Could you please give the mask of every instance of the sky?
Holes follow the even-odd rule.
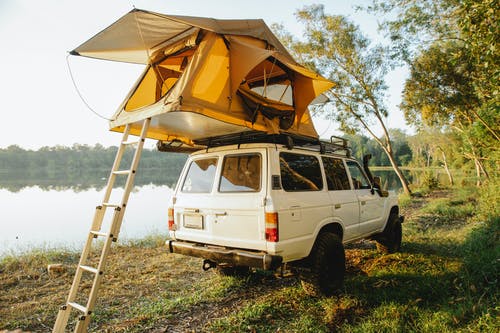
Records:
[[[134,8],[138,8],[167,14],[210,17],[223,19],[234,18],[262,18],[267,24],[280,23],[295,36],[300,37],[302,33],[301,26],[296,20],[294,14],[296,10],[315,3],[325,4],[325,13],[347,15],[359,26],[363,33],[373,40],[380,40],[376,18],[354,10],[353,5],[364,4],[366,0],[318,0],[314,1],[256,0],[185,0],[179,1],[161,0],[126,0],[116,1],[88,0],[82,1],[38,0],[0,0],[0,38],[3,47],[0,56],[0,112],[3,126],[0,131],[0,149],[16,144],[26,149],[37,149],[41,147],[58,145],[71,146],[76,143],[93,145],[98,143],[107,146],[120,144],[121,134],[108,131],[108,122],[88,109],[86,102],[93,111],[104,117],[111,117],[141,72],[142,66],[90,59],[82,57],[68,56],[69,52]],[[386,80],[389,87],[386,103],[391,114],[387,122],[389,128],[407,129],[402,114],[398,109],[405,75],[405,70],[398,70],[389,74]],[[339,133],[337,124],[318,118],[315,122],[318,133],[323,137]],[[151,139],[147,146],[152,146],[156,143]],[[73,79],[78,89],[73,84]]]

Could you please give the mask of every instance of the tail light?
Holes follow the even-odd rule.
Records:
[[[266,240],[270,242],[278,242],[279,240],[278,223],[278,213],[266,213],[265,218],[265,232]]]
[[[174,213],[174,208],[168,208],[168,228],[170,231],[174,231],[175,230]]]

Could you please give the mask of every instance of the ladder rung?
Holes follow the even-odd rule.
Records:
[[[94,235],[99,236],[107,237],[108,235],[108,233],[97,231],[90,231],[90,233]]]
[[[86,314],[87,312],[87,308],[77,303],[73,302],[68,302],[68,305],[76,309],[77,310],[81,311],[81,312]]]
[[[117,204],[113,204],[106,202],[105,201],[102,205],[105,207],[116,207],[114,208],[118,207],[121,207],[121,205]]]
[[[98,274],[98,269],[88,266],[83,265],[79,265],[79,266],[82,270],[96,274]]]
[[[131,140],[129,141],[122,141],[122,144],[125,145],[132,145],[140,143],[140,140]]]
[[[113,171],[113,174],[118,175],[123,175],[130,174],[131,172],[131,170],[121,170],[117,171]]]

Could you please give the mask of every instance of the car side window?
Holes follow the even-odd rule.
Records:
[[[205,158],[203,159],[199,159],[192,161],[190,165],[182,187],[182,192],[191,193],[207,193],[211,192],[215,176],[215,174],[218,158]]]
[[[315,156],[298,154],[285,152],[281,152],[280,155],[280,169],[282,186],[285,191],[320,191],[323,187],[323,181],[319,161]]]
[[[322,157],[323,165],[325,170],[325,174],[329,191],[350,190],[350,185],[347,173],[344,164],[342,160],[337,158]]]
[[[353,183],[354,189],[368,189],[372,188],[368,180],[362,171],[361,168],[358,163],[357,163],[353,161],[346,161],[350,174]]]
[[[260,154],[243,154],[239,155],[233,155],[225,156],[223,162],[220,182],[219,187],[219,192],[256,192],[260,190],[261,182],[261,158]]]

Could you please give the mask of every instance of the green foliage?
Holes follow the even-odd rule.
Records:
[[[500,178],[494,178],[489,181],[483,185],[479,193],[479,200],[477,220],[480,221],[490,220],[498,218],[500,215]]]
[[[155,233],[147,236],[140,239],[130,239],[122,240],[121,239],[120,244],[125,246],[132,247],[152,248],[159,247],[165,245],[165,240],[168,239],[168,235],[160,233],[161,232],[155,232]]]
[[[33,248],[21,254],[6,255],[0,258],[0,272],[3,272],[7,274],[21,271],[25,274],[36,276],[43,274],[48,264],[56,262],[67,264],[75,262],[79,256],[79,253],[69,249],[65,249]]]
[[[354,135],[346,134],[342,136],[349,141],[349,144],[352,150],[352,156],[361,161],[365,154],[372,154],[372,158],[370,161],[370,165],[375,166],[391,166],[390,162],[388,159],[387,155],[378,143],[374,139],[358,134]],[[404,132],[398,129],[389,129],[392,139],[392,145],[394,150],[393,155],[398,164],[402,166],[408,165],[412,158],[412,151],[409,145],[409,136]]]
[[[442,200],[436,200],[427,206],[423,211],[433,215],[437,215],[442,219],[446,221],[455,221],[458,219],[466,219],[472,217],[475,211],[475,203],[471,201],[472,202],[451,201],[447,199]]]
[[[477,213],[478,209],[478,200],[476,200],[478,190],[474,187],[452,187],[450,190],[452,194],[444,198],[439,198],[432,201],[422,209],[422,212],[436,217],[445,222],[465,223]],[[432,189],[427,189],[427,193],[432,193]]]
[[[391,0],[387,1],[374,0],[371,6],[367,8],[369,12],[386,15],[381,25],[390,36],[394,52],[410,66],[410,75],[405,85],[402,107],[408,122],[421,127],[425,125],[454,131],[459,140],[454,142],[465,160],[473,161],[478,180],[498,177],[500,130],[500,96],[498,83],[500,79],[500,52],[498,52],[498,42],[500,38],[500,6],[497,0],[440,0],[420,1],[416,0],[402,1]]]
[[[453,15],[456,10],[457,0],[429,0],[425,1],[415,0],[408,0],[404,1],[394,0],[373,0],[371,5],[364,7],[368,12],[378,16],[382,13],[385,17],[380,24],[381,28],[388,33],[390,39],[392,44],[392,51],[393,57],[398,58],[409,63],[416,53],[427,48],[435,39],[454,39],[458,37],[456,26],[456,20]]]
[[[458,23],[462,37],[465,41],[465,46],[469,53],[473,64],[475,64],[474,75],[474,87],[478,96],[485,101],[491,100],[492,104],[486,107],[496,107],[498,112],[499,98],[498,83],[500,80],[500,59],[498,45],[500,38],[500,27],[498,23],[500,19],[500,5],[498,0],[466,0],[461,1],[457,11]]]
[[[469,234],[465,241],[463,246],[464,266],[464,278],[473,282],[466,287],[480,288],[486,292],[490,292],[494,293],[498,287],[499,281],[500,264],[498,260],[500,257],[500,216],[496,216],[491,218],[480,224]]]
[[[398,199],[399,207],[402,209],[408,208],[412,202],[412,196],[405,193],[401,193],[398,195]]]
[[[427,171],[429,172],[425,172],[422,181],[422,186],[427,190],[434,190],[438,188],[439,187],[439,183],[437,179],[433,174],[434,173]]]
[[[110,170],[114,160],[118,148],[114,146],[106,148],[99,144],[92,147],[87,145],[75,144],[71,147],[60,146],[50,147],[43,147],[36,151],[30,150],[26,150],[16,145],[12,145],[5,149],[0,149],[0,170],[17,170],[42,169],[48,166],[56,172],[67,170],[67,172],[78,172],[82,170],[89,169],[93,170],[100,169]],[[164,168],[166,163],[176,167],[182,166],[186,159],[186,155],[182,154],[168,154],[149,149],[144,149],[141,156],[140,165],[144,168]],[[133,155],[133,149],[127,149],[122,160],[122,165],[130,165]]]
[[[462,123],[475,116],[471,113],[472,108],[477,108],[479,102],[469,77],[472,66],[463,51],[463,45],[455,41],[440,41],[433,44],[413,60],[410,71],[410,77],[406,82],[403,93],[403,101],[401,105],[407,120],[416,125],[426,124],[443,126],[455,122]]]

